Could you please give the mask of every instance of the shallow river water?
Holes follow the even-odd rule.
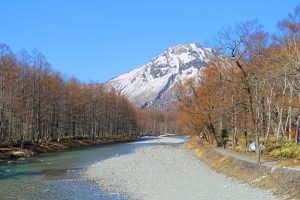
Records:
[[[109,194],[100,190],[98,186],[93,182],[83,179],[82,174],[86,167],[101,160],[120,155],[129,153],[141,147],[156,145],[144,140],[152,140],[149,138],[140,138],[133,142],[127,143],[96,145],[69,150],[66,150],[53,153],[47,153],[41,154],[35,157],[26,159],[23,163],[0,165],[0,199],[63,199],[88,199],[123,200],[129,199],[128,197],[115,194]]]

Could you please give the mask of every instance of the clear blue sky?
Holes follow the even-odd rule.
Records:
[[[258,19],[260,23],[264,24],[267,31],[274,32],[278,20],[287,17],[288,13],[292,11],[300,1],[290,0],[206,0],[153,0],[149,1],[135,0],[60,0],[0,0],[0,17],[1,21],[0,34],[0,43],[7,43],[16,53],[25,48],[29,52],[36,48],[45,54],[47,59],[52,65],[54,69],[70,76],[75,76],[83,82],[95,81],[102,82],[138,67],[148,61],[171,45],[194,42],[205,43],[222,27],[246,20]]]

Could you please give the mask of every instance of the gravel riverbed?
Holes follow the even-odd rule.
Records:
[[[139,149],[131,154],[114,157],[91,165],[87,170],[85,175],[90,180],[94,181],[103,189],[109,192],[125,194],[133,199],[144,200],[195,200],[215,200],[219,199],[226,200],[238,199],[249,200],[274,200],[278,198],[263,190],[231,179],[210,169],[201,161],[194,157],[191,151],[182,146],[166,145],[162,145]]]

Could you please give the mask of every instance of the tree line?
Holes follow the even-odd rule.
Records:
[[[255,21],[239,23],[232,27],[225,28],[218,33],[214,40],[220,53],[219,57],[212,61],[210,66],[204,69],[199,77],[177,86],[179,102],[177,106],[180,111],[178,125],[186,132],[190,132],[201,135],[206,141],[221,145],[221,134],[228,131],[231,136],[233,149],[237,146],[237,141],[243,139],[246,147],[253,140],[256,145],[257,161],[260,162],[262,144],[267,148],[271,140],[275,140],[276,144],[285,143],[290,145],[299,144],[300,133],[300,6],[285,19],[278,22],[278,34],[270,34],[264,31],[262,26]]]
[[[75,78],[65,78],[59,73],[51,69],[51,66],[40,52],[34,52],[32,55],[24,51],[18,55],[14,54],[10,48],[4,44],[0,44],[0,145],[15,144],[23,146],[25,142],[36,143],[61,139],[70,139],[112,137],[121,137],[139,133],[139,129],[136,108],[128,102],[126,98],[118,95],[113,91],[109,91],[101,84],[82,84]]]
[[[179,132],[179,130],[176,124],[177,116],[178,114],[176,110],[169,110],[149,109],[139,109],[137,113],[138,118],[139,132],[140,134],[145,135],[155,135],[170,134],[175,134]]]

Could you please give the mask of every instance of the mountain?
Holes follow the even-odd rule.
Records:
[[[108,87],[113,88],[120,94],[128,97],[129,101],[140,107],[149,107],[162,108],[170,106],[172,102],[176,101],[176,97],[174,89],[174,85],[179,81],[184,81],[190,78],[197,76],[203,67],[207,66],[209,62],[218,56],[217,52],[213,49],[209,48],[204,48],[195,42],[191,44],[182,44],[170,47],[162,53],[151,60],[146,64],[130,72],[121,75],[107,82]]]

